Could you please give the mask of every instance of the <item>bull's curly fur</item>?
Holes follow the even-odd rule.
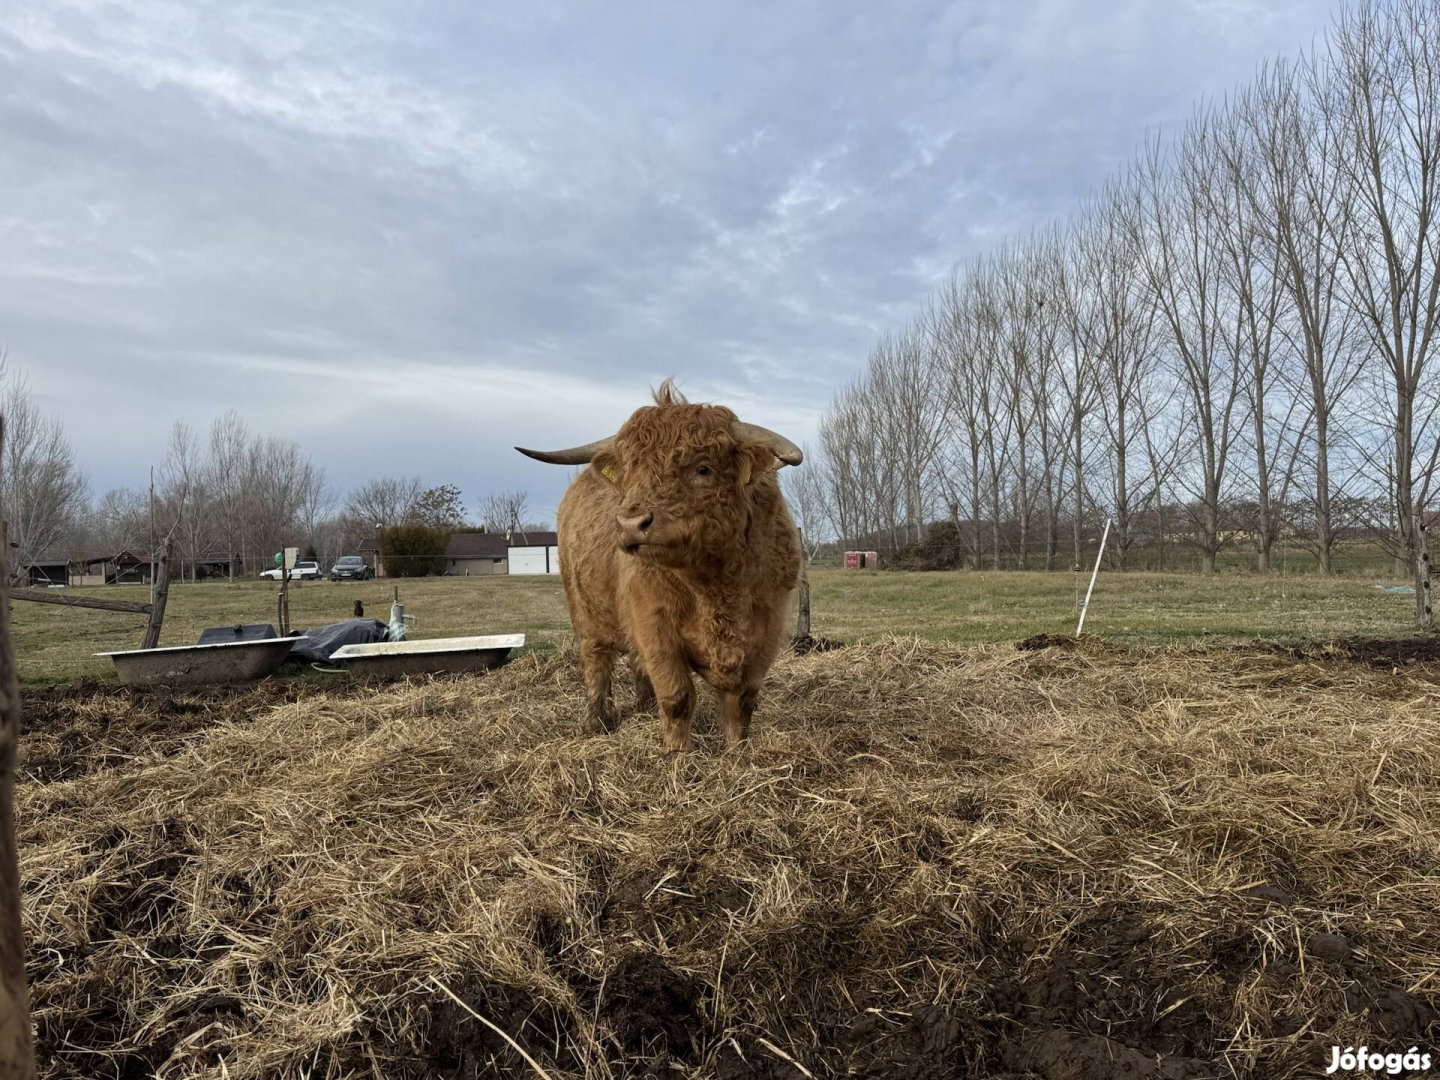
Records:
[[[678,751],[692,747],[691,721],[695,705],[692,671],[715,688],[728,745],[745,739],[764,678],[782,647],[788,599],[798,580],[801,556],[798,535],[778,486],[776,457],[769,446],[739,441],[731,430],[736,414],[722,406],[690,403],[666,381],[654,394],[654,405],[638,409],[619,431],[611,448],[600,452],[569,486],[558,511],[561,574],[580,653],[588,700],[585,731],[613,731],[619,720],[610,699],[613,666],[620,653],[630,656],[641,710],[659,705],[665,748]],[[641,543],[625,546],[639,534],[627,533],[620,520],[654,514]]]

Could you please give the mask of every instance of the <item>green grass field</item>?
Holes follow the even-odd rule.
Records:
[[[1086,629],[1096,636],[1138,644],[1229,642],[1263,639],[1324,639],[1355,635],[1393,637],[1411,632],[1413,597],[1379,591],[1375,578],[1237,574],[1216,575],[1127,573],[1100,575]],[[965,642],[1017,640],[1039,633],[1074,633],[1077,591],[1083,591],[1087,574],[1031,572],[856,573],[827,568],[811,571],[814,634],[848,643],[897,635]],[[398,586],[408,612],[417,616],[414,638],[523,631],[532,650],[549,651],[569,641],[569,622],[557,577],[474,577],[293,585],[291,592],[291,625],[304,628],[350,617],[355,599],[363,600],[367,615],[386,620],[393,587]],[[16,602],[11,610],[21,679],[28,684],[63,682],[82,677],[113,679],[110,661],[92,656],[94,652],[138,647],[144,616]],[[275,621],[275,584],[248,581],[176,584],[172,589],[161,645],[190,644],[206,626]],[[123,586],[70,591],[118,599],[148,600],[148,588]]]

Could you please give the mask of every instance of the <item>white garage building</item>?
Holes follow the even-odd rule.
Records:
[[[559,574],[559,552],[556,533],[536,533],[522,534],[516,533],[511,536],[508,551],[508,573],[512,575]]]

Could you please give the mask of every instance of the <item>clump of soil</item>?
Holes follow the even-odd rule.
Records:
[[[844,643],[828,638],[809,635],[795,635],[791,642],[791,648],[793,652],[804,655],[809,653],[834,651],[845,647]]]
[[[417,1077],[647,1077],[1082,1080],[1321,1075],[1333,1046],[1433,1044],[1440,1037],[1433,969],[1440,942],[1433,852],[1440,833],[1440,673],[1424,662],[1382,668],[1361,655],[1296,658],[1277,649],[1127,650],[1119,646],[965,647],[900,639],[778,661],[745,746],[727,751],[707,703],[695,754],[664,754],[654,720],[629,714],[614,735],[579,736],[585,697],[573,656],[526,657],[483,677],[400,682],[375,689],[301,681],[195,695],[99,688],[27,696],[18,809],[29,967],[42,1076]]]
[[[1385,669],[1391,669],[1416,664],[1440,664],[1440,636],[1417,636],[1408,638],[1392,639],[1360,637],[1340,638],[1325,642],[1284,643],[1272,647],[1283,654],[1303,660],[1316,660],[1365,665]]]
[[[1016,644],[1016,648],[1021,651],[1035,651],[1047,648],[1072,649],[1078,644],[1079,639],[1068,635],[1041,633],[1022,640]]]

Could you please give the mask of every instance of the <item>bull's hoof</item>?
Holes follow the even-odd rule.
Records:
[[[690,724],[686,722],[682,724],[669,723],[665,724],[662,730],[662,743],[666,751],[674,753],[689,752],[695,749]]]
[[[581,729],[585,735],[600,735],[612,733],[618,728],[619,724],[618,716],[612,713],[608,714],[588,713],[585,718]]]

